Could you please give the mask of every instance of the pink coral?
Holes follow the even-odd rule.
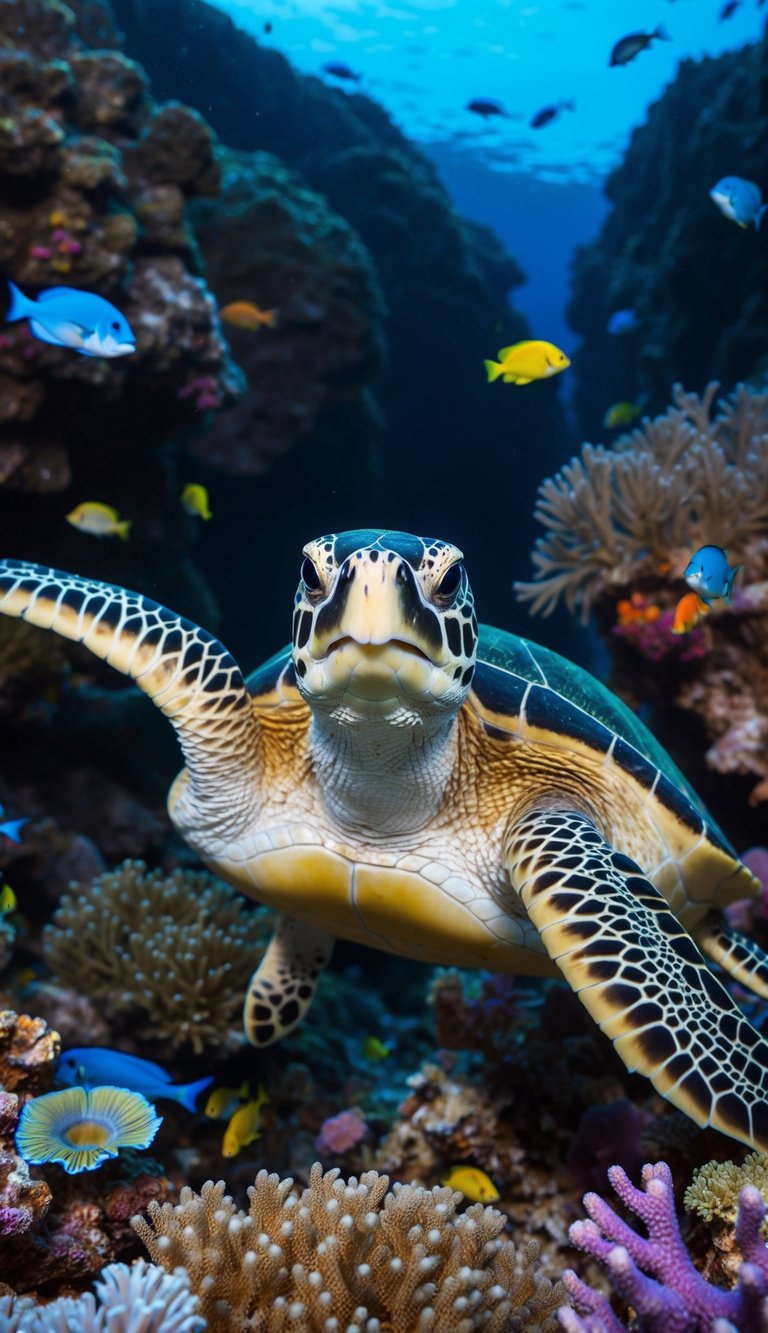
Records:
[[[315,1147],[318,1152],[338,1155],[346,1152],[355,1146],[365,1138],[368,1132],[368,1128],[358,1108],[352,1108],[326,1119],[323,1123],[319,1134],[315,1140]]]

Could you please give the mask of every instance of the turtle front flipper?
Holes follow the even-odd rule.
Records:
[[[707,915],[695,931],[695,938],[703,952],[739,983],[763,998],[768,998],[768,957],[756,942],[728,925],[720,913],[712,912]]]
[[[259,1047],[269,1045],[287,1035],[305,1016],[314,998],[319,977],[330,957],[334,942],[333,936],[312,926],[307,925],[290,916],[280,915],[275,932],[259,965],[252,977],[247,990],[243,1014],[244,1029],[250,1043]]]
[[[511,880],[548,953],[593,1018],[610,1039],[628,1069],[646,1075],[658,1091],[702,1127],[710,1125],[756,1149],[768,1150],[768,1045],[742,1015],[660,893],[634,861],[608,844],[593,823],[581,813],[564,810],[531,811],[508,829],[505,860]]]
[[[81,643],[135,682],[170,720],[178,734],[189,776],[184,800],[189,809],[205,810],[205,821],[232,826],[250,803],[250,778],[258,755],[259,735],[249,696],[239,666],[213,635],[145,596],[117,587],[28,562],[0,560],[0,613],[18,618]]]

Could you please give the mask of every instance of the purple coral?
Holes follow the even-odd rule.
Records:
[[[315,1147],[318,1152],[338,1155],[348,1151],[366,1137],[368,1129],[361,1112],[355,1107],[328,1118],[321,1125],[320,1133],[315,1140]]]
[[[608,1178],[622,1202],[645,1222],[649,1237],[644,1238],[623,1221],[605,1200],[595,1193],[585,1194],[584,1205],[592,1220],[577,1221],[570,1228],[571,1243],[605,1264],[616,1292],[637,1312],[638,1326],[648,1333],[710,1333],[720,1319],[740,1333],[759,1333],[765,1326],[763,1315],[764,1299],[768,1290],[768,1252],[760,1235],[766,1209],[760,1191],[751,1185],[741,1191],[735,1238],[744,1256],[735,1289],[727,1291],[712,1285],[696,1270],[681,1237],[675,1208],[671,1170],[665,1162],[642,1167],[643,1190],[634,1187],[622,1167],[609,1167]],[[558,1318],[566,1333],[625,1333],[625,1327],[611,1309],[608,1300],[581,1281],[571,1269],[562,1274],[564,1282],[579,1311],[587,1316],[583,1319],[567,1306],[558,1310]]]

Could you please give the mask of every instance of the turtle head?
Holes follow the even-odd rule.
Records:
[[[456,712],[466,696],[473,676],[477,647],[477,624],[473,609],[473,598],[459,548],[448,543],[394,531],[360,530],[315,539],[306,545],[293,618],[293,659],[299,689],[313,708],[341,710],[351,716],[396,716],[399,722],[417,722],[425,713]]]

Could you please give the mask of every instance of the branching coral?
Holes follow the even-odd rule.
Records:
[[[174,1048],[189,1041],[196,1052],[223,1042],[259,955],[259,940],[264,938],[266,914],[253,908],[230,888],[207,874],[179,870],[166,877],[158,871],[148,873],[142,861],[125,861],[117,870],[75,887],[64,897],[43,939],[47,962],[60,979],[104,1004],[113,1015],[143,1016],[142,1035],[160,1038]]]
[[[564,1293],[536,1271],[536,1246],[532,1241],[519,1249],[501,1239],[505,1216],[493,1208],[475,1205],[457,1214],[458,1195],[449,1189],[397,1184],[388,1193],[389,1179],[372,1171],[344,1182],[336,1169],[324,1174],[318,1163],[311,1168],[309,1184],[297,1198],[290,1181],[261,1170],[249,1192],[249,1214],[236,1209],[222,1182],[207,1182],[199,1195],[185,1186],[179,1205],[149,1206],[149,1219],[134,1218],[134,1225],[154,1261],[170,1272],[183,1265],[189,1273],[211,1333],[279,1333],[290,1328],[315,1333],[330,1329],[377,1333],[385,1327],[393,1333],[438,1330],[442,1333],[554,1328],[553,1312]]]
[[[676,1216],[671,1172],[664,1162],[642,1168],[643,1190],[634,1187],[621,1167],[611,1167],[607,1174],[622,1203],[641,1218],[648,1231],[647,1239],[636,1232],[597,1194],[588,1193],[583,1201],[592,1220],[575,1222],[570,1229],[572,1243],[606,1265],[614,1290],[636,1311],[638,1326],[648,1333],[709,1333],[715,1328],[753,1333],[765,1328],[768,1317],[768,1253],[760,1235],[766,1209],[758,1189],[748,1185],[740,1195],[735,1237],[746,1261],[740,1265],[736,1289],[729,1291],[714,1286],[695,1268],[681,1236]],[[570,1309],[559,1310],[560,1323],[567,1333],[623,1333],[624,1327],[603,1295],[584,1284],[572,1270],[565,1271],[564,1282],[578,1310],[588,1317],[583,1320]]]
[[[198,1313],[198,1298],[190,1292],[188,1275],[182,1271],[171,1276],[156,1266],[140,1259],[131,1269],[123,1263],[106,1266],[96,1284],[97,1299],[89,1292],[77,1298],[62,1297],[42,1307],[27,1298],[0,1297],[0,1327],[4,1333],[88,1333],[159,1333],[205,1333],[205,1321]]]
[[[706,542],[741,549],[750,539],[768,530],[768,393],[758,393],[740,384],[713,419],[712,412],[718,385],[711,382],[701,398],[674,385],[674,408],[618,440],[612,448],[584,444],[581,454],[541,484],[535,516],[549,531],[537,542],[533,555],[535,581],[514,585],[519,599],[530,604],[531,613],[550,614],[562,598],[571,614],[579,611],[585,623],[595,600],[606,591],[629,582],[632,575],[645,561],[667,562],[674,551]]]

